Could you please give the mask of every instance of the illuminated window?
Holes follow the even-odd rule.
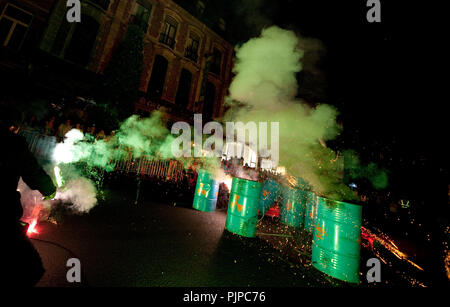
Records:
[[[200,37],[194,32],[190,32],[187,45],[185,52],[185,57],[197,62],[198,56],[198,52],[200,41]]]
[[[166,16],[162,31],[160,35],[160,37],[159,42],[160,42],[172,48],[174,48],[175,42],[175,38],[178,26],[178,22],[172,17],[170,16]]]
[[[33,15],[13,5],[8,3],[3,12],[0,18],[0,45],[16,50],[19,50],[24,40],[28,30],[33,18]]]

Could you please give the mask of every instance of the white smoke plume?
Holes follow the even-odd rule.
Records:
[[[51,208],[51,205],[49,201],[42,201],[43,196],[38,190],[34,190],[30,189],[20,176],[17,189],[20,192],[21,196],[20,200],[23,208],[23,213],[22,220],[26,222],[30,222],[35,219],[39,221],[45,220],[47,218]]]
[[[341,132],[336,122],[337,110],[330,105],[322,104],[312,107],[296,97],[298,90],[297,73],[302,70],[302,59],[304,52],[301,48],[301,42],[294,32],[273,26],[263,30],[260,36],[252,39],[236,49],[236,56],[234,68],[235,77],[230,85],[228,101],[232,107],[225,116],[226,121],[259,122],[279,122],[279,164],[285,167],[290,174],[301,177],[309,182],[315,191],[321,195],[336,199],[351,198],[353,194],[342,182],[337,169],[338,165],[335,152],[321,144],[336,137]]]
[[[62,190],[57,192],[55,198],[56,200],[60,200],[66,203],[72,203],[71,208],[77,213],[87,213],[97,204],[97,200],[96,196],[97,192],[95,185],[92,181],[86,178],[80,177],[74,179],[68,180]]]

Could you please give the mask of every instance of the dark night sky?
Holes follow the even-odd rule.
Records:
[[[393,171],[397,181],[403,181],[406,190],[416,189],[425,191],[433,189],[430,182],[425,189],[421,185],[432,177],[442,179],[440,186],[444,192],[447,188],[447,151],[444,145],[446,138],[446,115],[441,100],[434,97],[435,91],[430,91],[429,86],[434,75],[431,71],[437,55],[436,31],[430,31],[429,13],[431,8],[404,1],[381,1],[382,9],[382,23],[368,23],[366,19],[366,0],[342,1],[258,0],[238,1],[242,20],[233,24],[239,29],[242,36],[240,41],[245,41],[247,37],[257,36],[261,27],[273,24],[298,31],[304,36],[318,38],[325,44],[327,53],[321,64],[321,68],[326,75],[327,95],[326,103],[334,105],[338,108],[344,121],[345,147],[355,148],[364,159],[373,160],[377,153],[382,152],[393,158],[397,171]],[[243,23],[247,23],[249,32],[243,31]],[[256,22],[253,17],[259,15]]]
[[[357,129],[363,134],[368,134],[364,146],[377,146],[372,140],[378,139],[397,152],[412,158],[425,156],[430,159],[431,149],[435,149],[443,140],[439,138],[444,135],[445,112],[439,108],[439,101],[434,101],[430,92],[426,90],[432,76],[430,69],[434,52],[430,32],[425,31],[427,20],[420,15],[425,13],[425,7],[409,5],[400,1],[382,1],[382,23],[370,24],[365,19],[367,10],[366,1],[308,1],[307,5],[299,1],[287,1],[276,1],[290,3],[292,9],[282,8],[275,23],[295,24],[306,35],[319,38],[325,43],[327,50],[324,66],[329,87],[329,103],[336,105],[341,111],[345,120],[347,131]]]

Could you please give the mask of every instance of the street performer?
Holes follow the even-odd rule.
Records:
[[[20,220],[23,213],[23,209],[20,200],[20,194],[17,190],[18,183],[20,176],[31,189],[38,190],[44,195],[51,195],[56,192],[56,188],[51,179],[42,168],[36,159],[29,150],[25,139],[14,133],[9,128],[11,125],[11,115],[2,108],[0,116],[0,139],[4,145],[0,151],[0,194],[2,197],[2,202],[1,206],[2,210],[0,225],[1,233],[3,235],[1,252],[2,278],[8,286],[35,286],[45,272],[40,256],[26,235],[26,230]]]

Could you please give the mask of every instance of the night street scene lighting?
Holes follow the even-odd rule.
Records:
[[[432,90],[425,89],[432,77],[430,67],[439,67],[432,34],[416,16],[428,8],[384,1],[200,0],[46,0],[0,0],[0,133],[3,144],[0,156],[0,180],[3,216],[2,278],[8,287],[146,287],[145,293],[177,303],[274,303],[306,296],[310,288],[330,289],[447,288],[450,281],[448,156],[446,150],[447,115]]]

